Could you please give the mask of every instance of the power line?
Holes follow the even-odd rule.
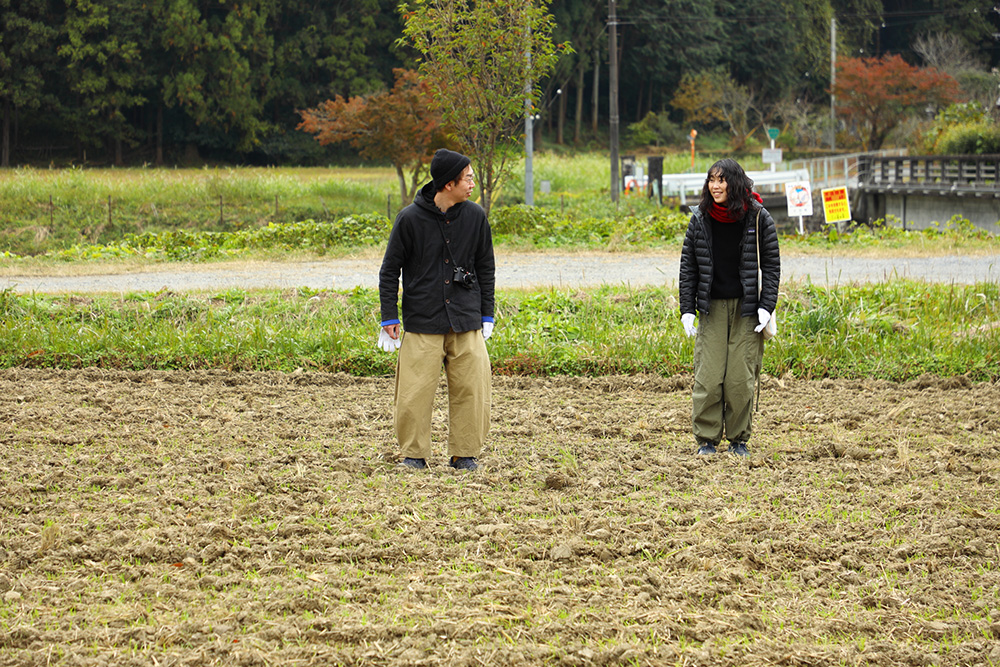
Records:
[[[859,19],[884,21],[899,18],[926,18],[938,16],[945,17],[979,13],[978,8],[969,9],[933,10],[909,10],[881,13],[848,13],[838,14],[834,13],[833,17],[842,22],[846,19]],[[629,15],[618,15],[616,24],[634,25],[645,22],[665,22],[690,23],[704,21],[709,16],[701,15],[683,15],[674,14],[666,15],[655,13]],[[759,15],[737,16],[711,15],[710,18],[728,22],[774,22],[775,19],[773,15]]]

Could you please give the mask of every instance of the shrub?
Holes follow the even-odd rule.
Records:
[[[250,250],[304,250],[323,254],[331,247],[351,247],[376,245],[386,241],[392,225],[386,216],[379,214],[358,214],[345,216],[329,222],[308,220],[292,223],[272,223],[260,228],[227,232],[172,230],[156,233],[128,234],[119,242],[107,245],[75,245],[67,250],[51,253],[52,257],[65,260],[122,258],[132,256],[142,256],[153,259],[180,260],[200,260],[226,256],[234,256]]]
[[[629,124],[628,129],[628,144],[633,147],[654,145],[658,147],[666,145],[681,145],[685,140],[685,136],[679,125],[670,120],[666,112],[657,113],[650,111],[640,122]]]
[[[495,237],[500,238],[506,237],[527,240],[540,247],[548,247],[564,244],[604,245],[610,242],[639,245],[651,242],[682,240],[688,220],[686,215],[671,209],[663,209],[656,213],[644,215],[629,214],[612,217],[585,217],[566,215],[547,209],[519,205],[495,208],[491,215],[491,226]]]
[[[979,154],[1000,152],[1000,129],[991,120],[982,104],[975,101],[970,102],[952,104],[938,113],[931,128],[923,137],[923,148],[926,152],[941,154]]]
[[[552,229],[555,225],[554,219],[560,217],[553,210],[545,209],[519,204],[518,205],[499,207],[492,209],[490,217],[490,223],[493,234],[517,236],[529,235],[539,229]]]
[[[1000,153],[1000,127],[994,124],[984,122],[959,123],[942,132],[936,143],[935,152],[942,154],[985,154]]]

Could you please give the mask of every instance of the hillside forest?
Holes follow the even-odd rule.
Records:
[[[0,114],[2,118],[2,165],[189,165],[209,162],[264,165],[349,164],[360,159],[348,144],[323,145],[298,128],[301,111],[339,96],[348,99],[391,89],[398,69],[417,69],[419,54],[402,37],[403,17],[396,0],[0,0]],[[995,123],[1000,81],[995,68],[1000,60],[1000,11],[992,3],[970,0],[677,0],[618,0],[615,4],[620,83],[619,104],[624,144],[683,148],[689,128],[720,135],[736,150],[761,139],[763,124],[781,126],[786,148],[821,148],[833,134],[839,147],[874,148],[862,121],[847,115],[835,124],[830,115],[831,41],[840,67],[892,62],[948,76],[947,95],[936,96],[942,85],[933,83],[926,100],[908,100],[909,121],[926,123],[957,101],[966,105],[957,120]],[[552,0],[547,6],[556,23],[553,40],[571,47],[561,51],[557,65],[544,81],[536,126],[538,146],[604,146],[608,131],[609,3],[595,0]],[[913,128],[901,121],[896,137],[890,131],[879,143],[897,141]]]

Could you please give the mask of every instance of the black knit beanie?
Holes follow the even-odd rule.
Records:
[[[471,161],[469,157],[447,149],[441,148],[436,151],[432,159],[430,169],[435,190],[440,191],[449,183],[456,179]]]

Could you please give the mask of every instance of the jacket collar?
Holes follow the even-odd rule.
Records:
[[[459,202],[450,207],[446,213],[441,211],[436,204],[434,200],[436,192],[433,182],[427,182],[418,192],[414,199],[416,205],[432,214],[453,219],[457,216],[466,202]]]

